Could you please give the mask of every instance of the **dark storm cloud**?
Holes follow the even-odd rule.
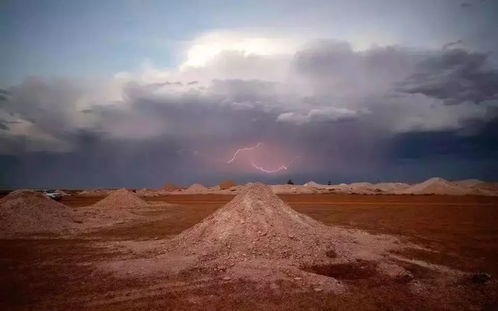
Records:
[[[8,91],[9,96],[3,110],[9,113],[17,115],[21,118],[35,124],[44,130],[51,132],[59,132],[73,128],[72,115],[74,112],[74,105],[83,92],[83,88],[76,82],[69,80],[51,80],[36,78],[33,77],[26,80],[17,86],[11,87]]]
[[[7,100],[8,98],[9,93],[8,91],[4,89],[0,89],[0,105],[2,104],[1,102],[3,102]]]
[[[322,41],[300,51],[288,61],[289,80],[271,79],[259,66],[251,66],[251,62],[268,66],[274,59],[229,53],[230,62],[223,62],[223,71],[243,66],[245,75],[255,78],[210,78],[209,83],[195,82],[189,77],[182,82],[141,82],[137,79],[118,86],[119,96],[108,99],[95,99],[86,86],[68,80],[30,79],[8,89],[9,97],[0,112],[20,120],[15,131],[5,122],[0,123],[9,128],[0,131],[0,171],[0,184],[20,186],[159,186],[168,181],[186,184],[197,182],[214,183],[229,176],[243,182],[258,178],[274,182],[288,175],[266,176],[244,172],[230,172],[223,161],[234,147],[254,144],[259,141],[285,147],[291,157],[298,155],[302,157],[293,173],[302,182],[314,179],[344,181],[395,176],[395,163],[412,170],[434,156],[445,156],[445,163],[460,163],[474,155],[492,164],[491,155],[496,155],[496,121],[490,121],[497,111],[466,103],[496,99],[497,71],[487,64],[487,55],[463,50],[420,51],[399,47],[375,48],[361,52],[355,51],[346,42]],[[443,105],[459,101],[460,105]],[[436,168],[429,174],[438,174]]]
[[[473,6],[473,4],[468,2],[464,2],[460,4],[460,7],[464,9],[469,8]]]
[[[498,99],[498,72],[495,68],[491,68],[488,62],[488,55],[476,52],[469,52],[462,49],[452,49],[443,51],[443,53],[430,57],[422,62],[418,65],[417,72],[401,84],[400,90],[406,93],[417,94],[423,94],[427,96],[443,100],[447,104],[456,104],[467,102],[480,103],[484,101]]]

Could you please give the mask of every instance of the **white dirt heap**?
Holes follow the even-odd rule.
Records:
[[[201,184],[192,184],[192,185],[188,187],[185,191],[189,193],[198,193],[207,192],[209,189],[203,185]]]
[[[123,188],[118,190],[111,192],[108,196],[94,204],[94,207],[101,208],[133,208],[147,206],[147,202],[138,197],[136,194],[126,189]]]
[[[58,233],[69,230],[75,226],[74,213],[72,209],[47,197],[41,193],[31,190],[17,190],[12,192],[0,200],[0,234],[2,236],[19,233]]]
[[[329,227],[305,215],[299,213],[291,208],[275,195],[270,187],[262,184],[252,184],[245,187],[234,199],[211,215],[202,222],[190,228],[171,240],[167,247],[169,251],[182,253],[186,255],[200,256],[203,261],[215,260],[219,261],[236,262],[240,260],[262,259],[267,260],[283,260],[294,265],[308,264],[321,261],[329,258],[331,253],[335,253],[347,261],[358,250],[375,239],[377,250],[371,244],[368,248],[372,248],[372,252],[368,253],[365,249],[359,251],[375,257],[375,253],[384,251],[383,241],[392,246],[393,239],[383,240],[383,236],[373,236],[362,233],[358,236],[356,231]]]
[[[469,194],[472,192],[471,190],[446,180],[442,178],[437,177],[433,177],[421,183],[413,185],[399,192],[401,194],[432,194],[455,195],[464,195]]]

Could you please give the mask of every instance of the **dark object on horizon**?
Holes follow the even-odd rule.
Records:
[[[329,179],[328,184],[329,185],[331,185],[331,181]]]
[[[293,181],[290,179],[287,181],[287,184],[292,185],[294,185]]]

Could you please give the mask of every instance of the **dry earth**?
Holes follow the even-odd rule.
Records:
[[[361,229],[375,235],[365,235],[376,241],[377,234],[388,234],[388,240],[400,240],[398,245],[386,253],[387,259],[348,257],[327,243],[326,232],[319,244],[330,250],[321,260],[330,263],[313,265],[313,261],[297,270],[301,260],[275,264],[275,256],[249,256],[252,264],[261,262],[259,272],[252,269],[245,270],[237,263],[244,258],[236,256],[235,269],[216,261],[214,265],[198,265],[210,260],[176,260],[168,255],[178,234],[187,229],[188,242],[199,241],[203,225],[192,226],[203,221],[212,221],[214,212],[231,200],[233,195],[174,195],[146,198],[150,207],[134,211],[141,216],[140,220],[104,227],[99,231],[61,237],[49,235],[0,240],[0,308],[6,310],[65,310],[69,309],[114,310],[171,309],[251,309],[427,310],[494,310],[498,307],[496,277],[498,273],[498,230],[496,223],[498,212],[498,198],[475,196],[414,196],[314,194],[280,195],[296,211],[311,217],[303,216],[312,228],[321,227],[315,220],[331,226],[334,232],[357,232]],[[61,202],[77,209],[94,204],[104,197],[68,196]],[[216,243],[205,252],[208,259],[220,249]],[[475,272],[487,272],[493,277],[490,281],[474,276]],[[259,242],[269,246],[264,234]],[[181,249],[180,255],[187,256],[187,249]]]

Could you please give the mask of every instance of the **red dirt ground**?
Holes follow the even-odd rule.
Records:
[[[171,195],[146,199],[150,202],[165,202],[178,204],[178,206],[164,206],[150,213],[152,221],[146,224],[117,226],[93,233],[65,239],[48,236],[42,239],[0,240],[0,310],[29,310],[80,309],[103,310],[182,309],[240,309],[245,310],[266,309],[413,310],[453,310],[458,309],[497,310],[496,288],[487,288],[494,285],[475,285],[475,296],[469,301],[453,301],[444,293],[435,293],[432,299],[423,299],[407,291],[397,284],[391,284],[380,278],[371,277],[370,273],[356,273],[345,268],[333,271],[347,282],[355,282],[354,290],[346,295],[335,296],[319,293],[287,294],[294,285],[283,283],[268,287],[248,282],[219,282],[193,290],[180,281],[174,288],[166,287],[153,279],[117,279],[112,275],[96,271],[90,263],[102,261],[118,256],[112,250],[97,247],[96,242],[135,240],[152,240],[170,237],[197,223],[231,199],[230,195]],[[375,233],[385,233],[405,236],[416,243],[441,252],[412,250],[402,255],[470,272],[488,272],[496,279],[498,275],[498,225],[498,198],[467,196],[434,196],[344,195],[334,194],[312,195],[280,195],[291,207],[324,223],[362,229]],[[101,198],[81,197],[63,198],[63,203],[75,207],[93,204]],[[431,278],[431,271],[407,263],[406,267],[418,278]],[[153,221],[155,214],[168,214],[169,218]],[[325,271],[328,267],[316,267]]]

